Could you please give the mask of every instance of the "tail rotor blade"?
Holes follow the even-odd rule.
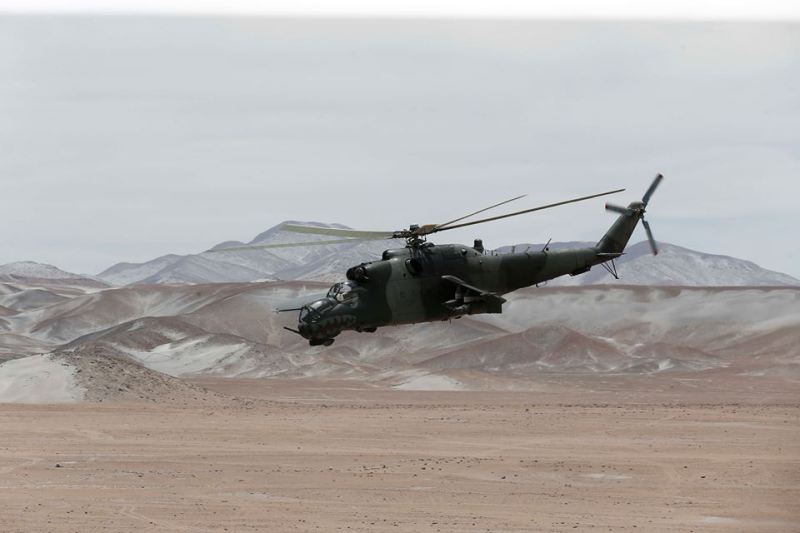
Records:
[[[649,223],[643,218],[642,223],[647,235],[648,239],[653,255],[658,255],[658,250],[657,245],[652,233]]]
[[[630,215],[634,213],[630,209],[614,204],[606,203],[605,208],[606,210],[622,214]]]
[[[663,179],[663,174],[658,174],[642,198],[642,202],[646,207],[652,195],[658,187]]]

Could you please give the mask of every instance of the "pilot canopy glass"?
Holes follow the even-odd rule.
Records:
[[[312,303],[302,307],[300,312],[299,321],[308,323],[315,321],[322,317],[325,313],[335,305],[330,299],[325,298],[312,302]]]
[[[337,283],[331,287],[327,295],[330,298],[332,298],[338,302],[354,301],[357,297],[358,293],[356,283],[352,281],[346,281],[348,282]]]

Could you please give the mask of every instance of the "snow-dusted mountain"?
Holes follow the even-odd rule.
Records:
[[[627,248],[626,255],[617,261],[619,275],[622,283],[642,285],[720,286],[775,286],[800,285],[800,281],[789,275],[765,269],[752,262],[732,257],[705,253],[666,243],[659,244],[659,256],[652,256],[648,242],[641,242]],[[617,282],[602,268],[595,268],[584,276],[571,279],[583,285]]]
[[[620,279],[616,280],[601,266],[594,267],[590,272],[574,277],[567,276],[553,280],[548,284],[559,286],[614,284],[639,285],[712,286],[800,286],[800,280],[788,275],[763,268],[752,262],[728,256],[710,254],[667,243],[659,243],[659,256],[653,256],[648,243],[643,241],[627,247],[625,255],[616,260],[617,270]],[[550,248],[554,250],[594,245],[587,242],[572,242],[568,243],[551,243]],[[540,251],[544,244],[519,244],[514,247],[518,251],[528,249]],[[510,251],[510,247],[504,247],[497,252],[504,253]]]
[[[261,279],[309,279],[329,281],[342,279],[347,268],[361,262],[377,259],[386,248],[402,246],[401,241],[378,241],[269,249],[258,249],[222,252],[218,249],[247,245],[278,244],[298,242],[329,240],[333,237],[300,234],[281,230],[282,223],[261,233],[248,242],[228,241],[216,245],[210,251],[185,256],[166,255],[144,263],[119,263],[98,274],[99,278],[118,286],[136,284],[159,283],[191,283],[251,281]],[[345,228],[341,225],[291,221],[300,224],[324,227]]]
[[[5,277],[27,278],[48,279],[71,279],[87,277],[87,276],[72,273],[64,271],[52,265],[28,261],[20,261],[6,264],[0,266],[0,276]]]
[[[0,282],[21,283],[27,285],[56,285],[79,286],[100,288],[108,286],[105,282],[98,278],[90,275],[73,273],[62,270],[52,265],[28,261],[19,261],[0,265]]]
[[[368,241],[342,244],[304,247],[246,250],[226,252],[208,252],[183,256],[170,254],[142,263],[119,263],[100,273],[98,277],[116,286],[155,283],[193,283],[250,281],[264,279],[333,281],[342,279],[346,269],[361,262],[378,259],[384,249],[403,246],[402,241]],[[800,281],[788,275],[764,269],[751,262],[731,257],[709,254],[666,243],[660,243],[660,254],[653,258],[646,241],[629,246],[625,255],[616,261],[621,280],[616,280],[600,266],[583,275],[558,279],[550,283],[556,285],[631,284],[640,285],[725,286],[771,286],[800,285]],[[212,250],[252,244],[277,244],[331,239],[330,237],[301,234],[280,230],[282,223],[261,233],[247,243],[229,241],[216,245]],[[593,245],[585,242],[550,243],[551,250]],[[542,249],[543,244],[518,244],[513,247],[516,251]],[[345,228],[338,224],[298,222],[323,227]],[[508,253],[512,246],[499,248],[496,253]]]

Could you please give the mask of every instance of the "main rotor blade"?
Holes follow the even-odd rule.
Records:
[[[658,250],[657,245],[652,233],[649,223],[643,218],[642,223],[647,235],[648,239],[653,255],[658,255]]]
[[[663,175],[659,173],[655,178],[651,185],[648,189],[642,198],[642,202],[646,207],[652,195],[655,191],[663,179]]]
[[[392,238],[394,231],[364,231],[347,229],[333,228],[328,228],[313,226],[306,226],[291,224],[283,224],[280,228],[291,232],[309,234],[335,236],[373,239]]]
[[[249,245],[208,250],[202,253],[217,253],[237,251],[245,251],[261,249],[280,248],[311,246],[317,246],[333,244],[354,243],[376,240],[383,240],[383,236],[379,238],[343,239],[320,241],[295,242],[291,243],[282,243],[259,245]]]
[[[440,229],[444,227],[454,223],[459,222],[465,219],[489,210],[511,202],[522,198],[528,195],[525,194],[518,196],[502,202],[493,205],[479,210],[450,221],[440,224],[436,225],[434,229]]]
[[[568,200],[511,213],[460,224],[450,226],[438,229],[434,229],[431,233],[459,228],[482,223],[493,221],[550,208],[567,204],[586,200],[616,193],[624,191],[626,189],[620,189],[606,192]]]

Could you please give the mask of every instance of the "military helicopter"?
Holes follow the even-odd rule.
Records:
[[[307,339],[312,346],[322,345],[329,346],[342,331],[374,332],[378,327],[455,319],[468,315],[502,312],[503,295],[521,288],[539,284],[564,275],[575,276],[586,272],[596,265],[601,265],[618,279],[614,259],[621,256],[637,224],[641,219],[654,255],[659,253],[649,225],[643,217],[651,197],[664,177],[658,174],[640,201],[630,203],[627,207],[606,203],[606,209],[620,215],[596,245],[591,247],[552,251],[546,245],[542,250],[488,255],[480,239],[475,239],[473,246],[454,244],[436,245],[426,239],[436,233],[516,216],[625,191],[619,189],[468,222],[463,220],[516,200],[519,196],[441,224],[412,225],[407,229],[395,231],[365,231],[284,224],[282,229],[297,233],[331,236],[339,239],[307,242],[274,244],[218,249],[214,251],[330,244],[387,239],[405,239],[405,248],[384,250],[380,260],[361,263],[346,270],[347,281],[334,284],[325,297],[296,308],[277,311],[299,311],[297,328],[284,328]]]

